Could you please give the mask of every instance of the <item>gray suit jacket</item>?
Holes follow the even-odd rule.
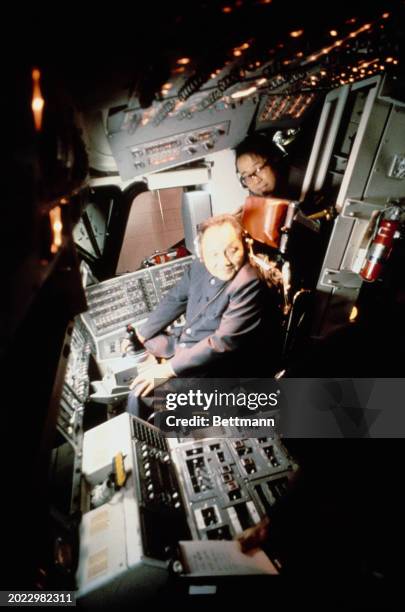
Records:
[[[263,310],[263,293],[266,289],[257,276],[256,272],[247,262],[239,271],[232,280],[224,282],[212,276],[201,262],[194,261],[177,285],[168,293],[139,330],[146,340],[145,347],[151,352],[159,356],[159,338],[158,334],[168,325],[185,312],[186,322],[183,331],[174,348],[174,356],[169,360],[176,375],[189,375],[197,370],[209,367],[220,358],[237,351],[256,338],[259,333]]]

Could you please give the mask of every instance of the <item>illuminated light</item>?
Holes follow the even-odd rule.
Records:
[[[210,78],[212,79],[216,78],[216,73],[211,73]]]
[[[185,71],[185,67],[183,66],[181,66],[177,68],[173,71],[176,74],[180,74],[184,72]]]
[[[322,75],[320,76],[326,76],[327,74],[328,73],[324,70],[321,70],[320,74]]]
[[[309,57],[310,62],[311,61],[315,61],[317,59],[317,55],[313,55]]]
[[[372,69],[371,71],[370,69],[367,73],[368,75],[372,75],[373,73]]]
[[[35,67],[32,71],[33,89],[32,100],[31,107],[33,112],[34,122],[35,127],[36,131],[40,131],[42,127],[43,112],[45,101],[42,95],[40,84],[40,79],[41,75],[39,70]]]
[[[303,57],[303,52],[298,52],[296,55],[296,57],[301,58],[299,57]]]
[[[177,60],[177,64],[182,65],[182,66],[186,65],[190,63],[190,58],[184,57]]]
[[[349,316],[349,320],[350,322],[354,322],[357,319],[358,315],[359,312],[357,307],[355,306],[354,305],[351,311]]]
[[[283,65],[289,65],[291,62],[291,60],[284,60],[283,63]]]
[[[341,85],[344,85],[345,83],[346,82],[342,79],[339,80],[339,81]]]
[[[162,90],[168,90],[172,88],[173,84],[169,82],[162,85]]]
[[[236,92],[232,94],[231,95],[230,97],[234,99],[239,99],[250,95],[256,91],[257,89],[257,87],[256,86],[252,86],[248,88],[247,89]]]
[[[382,18],[385,19],[387,19],[390,15],[390,13],[388,12],[384,12],[386,13],[382,14]]]
[[[334,47],[337,47],[342,45],[342,42],[343,41],[339,40],[334,43]]]
[[[256,67],[260,67],[261,66],[261,62],[257,61],[256,60],[255,65]]]
[[[228,6],[226,6],[222,8],[222,12],[225,13],[231,13],[232,11],[232,7]]]
[[[299,30],[296,30],[289,33],[290,37],[295,38],[297,38],[303,35],[304,31],[303,29]]]
[[[262,78],[257,81],[257,85],[262,85],[266,83],[267,82],[267,78],[263,78],[265,77]]]
[[[385,66],[383,65],[381,65],[379,66],[380,70],[384,70],[385,68]]]
[[[331,35],[329,36],[336,37],[338,34],[339,33],[335,30],[330,30],[329,34]]]
[[[61,205],[65,205],[69,203],[69,200],[68,199],[63,197],[64,198],[61,198],[59,202]]]
[[[248,49],[250,47],[249,43],[243,43],[240,48],[243,49]]]
[[[282,49],[284,48],[284,44],[283,43],[279,43],[277,46],[277,48]]]
[[[356,18],[352,18],[346,21],[347,24],[351,24],[356,23]]]
[[[398,60],[393,60],[393,64],[396,65],[399,63]]]
[[[242,51],[238,49],[236,49],[233,51],[233,55],[236,57],[240,56],[242,55]]]
[[[387,57],[385,61],[388,63],[389,63],[393,62],[394,58],[392,57]]]
[[[349,35],[350,38],[352,38],[356,37],[357,33],[358,32],[351,32]]]
[[[350,77],[349,80],[349,82],[353,83],[354,82],[354,78],[352,77]]]
[[[347,73],[344,72],[340,73],[341,78],[342,77],[345,77],[347,75],[345,74]]]
[[[356,73],[357,71],[358,73],[358,68],[356,67],[355,67],[351,70]]]
[[[56,254],[62,244],[62,234],[63,226],[61,218],[61,209],[58,205],[49,211],[49,216],[51,225],[52,233],[52,243],[50,249],[52,251],[50,252]]]

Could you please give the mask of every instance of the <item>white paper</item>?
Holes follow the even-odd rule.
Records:
[[[183,541],[179,543],[182,555],[182,559],[187,573],[196,576],[252,575],[253,574],[278,574],[278,571],[262,549],[257,548],[247,553],[241,552],[239,542],[233,541],[215,540],[217,541]]]

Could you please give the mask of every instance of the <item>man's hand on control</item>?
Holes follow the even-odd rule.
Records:
[[[135,391],[135,395],[138,396],[144,397],[151,393],[157,384],[161,385],[167,380],[175,376],[175,374],[169,362],[159,364],[157,363],[150,363],[148,360],[139,364],[138,369],[138,375],[131,384],[130,388]]]
[[[135,330],[135,334],[136,332],[137,337],[142,344],[144,344],[145,340],[145,337],[143,336],[142,335],[136,328]]]
[[[132,341],[128,338],[124,338],[121,342],[120,347],[121,352],[123,357],[124,357],[126,353],[127,353],[133,349],[133,345]]]
[[[121,341],[120,348],[121,352],[123,356],[127,353],[133,351],[134,347],[133,341],[129,338],[125,338]],[[145,339],[134,327],[136,335],[138,339],[141,343],[143,345],[145,341]]]

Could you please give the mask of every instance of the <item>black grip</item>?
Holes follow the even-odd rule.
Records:
[[[127,328],[127,332],[128,336],[132,343],[135,351],[139,351],[143,350],[143,346],[138,337],[137,336],[135,329],[131,324],[128,324],[126,330]]]

